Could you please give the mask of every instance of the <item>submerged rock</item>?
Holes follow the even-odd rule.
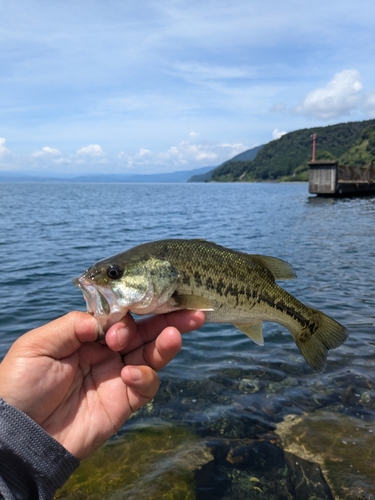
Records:
[[[164,382],[154,400],[137,412],[127,425],[128,432],[104,446],[90,459],[85,461],[55,498],[96,500],[102,498],[136,500],[234,500],[239,499],[268,500],[375,500],[375,425],[365,423],[375,406],[375,392],[372,384],[357,373],[343,373],[339,382],[331,376],[305,379],[288,373],[286,377],[277,369],[264,369],[253,378],[250,371],[232,368],[212,375],[202,380],[170,379]],[[279,423],[275,434],[276,423],[289,413],[298,414]]]
[[[56,495],[55,499],[84,500],[114,499],[123,498],[130,500],[154,500],[158,499],[171,500],[179,498],[189,500],[195,500],[195,493],[194,470],[213,459],[212,455],[202,439],[198,438],[195,434],[185,428],[172,427],[163,425],[134,430],[116,440],[111,441],[101,448],[90,458],[82,463],[80,467]]]
[[[284,452],[281,446],[281,439],[272,432],[257,439],[244,439],[240,440],[220,439],[208,441],[207,445],[211,448],[214,460],[203,466],[195,476],[197,487],[197,500],[241,500],[245,499],[258,500],[334,500],[331,490],[324,479],[319,465],[296,457],[292,454]]]
[[[337,413],[333,413],[328,410],[318,410],[313,413],[296,417],[290,416],[278,425],[276,431],[282,440],[285,450],[300,458],[320,464],[324,477],[331,488],[336,500],[375,500],[375,424],[367,422],[361,419]]]

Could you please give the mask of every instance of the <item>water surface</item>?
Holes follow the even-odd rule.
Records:
[[[296,270],[298,279],[280,284],[303,302],[332,316],[350,330],[350,339],[345,345],[330,353],[327,368],[323,374],[314,374],[302,358],[288,331],[276,324],[266,323],[264,327],[265,346],[259,347],[231,325],[209,325],[185,336],[183,349],[173,362],[160,373],[162,387],[152,406],[126,424],[122,433],[133,431],[140,424],[151,427],[160,423],[184,426],[204,439],[213,450],[236,444],[245,439],[262,440],[290,415],[300,416],[327,408],[339,417],[357,418],[372,430],[375,414],[375,297],[375,198],[327,199],[309,197],[306,184],[40,184],[36,183],[14,184],[0,184],[0,266],[2,275],[0,349],[1,358],[19,335],[73,309],[86,309],[82,296],[70,281],[95,261],[143,242],[163,238],[205,238],[238,250],[276,256],[287,260]],[[225,498],[233,484],[233,477],[219,495],[210,482],[205,497]],[[362,487],[369,498],[375,491],[374,480],[365,476]],[[275,497],[263,491],[263,498],[299,498],[296,492],[283,497],[275,484]]]

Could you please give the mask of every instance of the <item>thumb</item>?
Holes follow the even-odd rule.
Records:
[[[74,311],[51,322],[27,333],[18,340],[22,343],[23,348],[30,354],[37,355],[43,355],[58,359],[66,357],[78,350],[82,343],[94,341],[98,338],[99,332],[99,326],[97,321],[94,317],[87,313]]]

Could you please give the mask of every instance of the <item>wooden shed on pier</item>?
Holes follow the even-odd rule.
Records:
[[[340,165],[338,161],[312,161],[308,163],[309,169],[309,193],[326,196],[346,196],[375,194],[375,166],[371,165],[362,167],[356,166],[350,166]]]

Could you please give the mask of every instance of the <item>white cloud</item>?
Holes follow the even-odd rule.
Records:
[[[249,148],[241,142],[228,142],[198,141],[195,133],[189,133],[188,138],[174,145],[170,145],[165,151],[154,152],[147,148],[142,147],[134,153],[130,153],[123,151],[119,153],[106,153],[99,144],[91,144],[78,149],[77,153],[65,154],[57,149],[46,146],[39,150],[19,158],[15,155],[9,155],[14,166],[22,160],[22,164],[29,164],[30,168],[41,167],[58,173],[60,165],[60,172],[76,174],[108,172],[108,164],[110,164],[112,173],[124,173],[135,170],[140,173],[159,173],[183,170],[191,170],[204,166],[217,166]],[[0,152],[9,151],[4,147],[5,139],[0,140]]]
[[[354,69],[350,69],[336,73],[333,79],[323,88],[318,88],[307,94],[302,104],[296,108],[297,113],[301,113],[311,115],[318,118],[325,119],[330,119],[350,113],[358,105],[360,98],[359,92],[362,88],[361,77],[358,71]]]
[[[205,147],[200,144],[192,144],[186,141],[182,141],[178,146],[173,146],[165,153],[160,153],[160,159],[165,159],[165,161],[170,162],[176,165],[185,165],[192,162],[202,162],[200,161],[210,162],[215,161],[217,157],[217,154],[209,148]]]
[[[7,148],[5,146],[6,139],[4,138],[0,138],[0,155],[4,155],[10,153],[10,150]]]
[[[371,118],[375,118],[375,92],[368,92],[365,96],[363,103],[363,108],[368,114]]]
[[[243,143],[218,143],[208,142],[194,143],[187,141],[182,141],[176,146],[170,147],[168,151],[164,153],[160,153],[157,158],[157,163],[166,163],[174,166],[175,167],[188,166],[192,168],[200,166],[218,165],[227,160],[248,149]]]
[[[77,154],[84,156],[89,156],[94,157],[103,156],[104,152],[100,145],[96,144],[90,144],[90,145],[83,147],[77,151]]]
[[[69,158],[65,158],[61,156],[62,157],[55,158],[53,159],[53,163],[56,164],[70,164],[74,162]]]
[[[151,151],[145,148],[141,148],[137,154],[137,156],[141,158],[146,156],[151,155]]]
[[[143,173],[168,172],[174,170],[194,169],[203,166],[216,166],[244,151],[250,148],[241,143],[219,143],[207,141],[195,142],[191,139],[182,141],[176,145],[170,146],[166,152],[152,153],[150,150],[141,148],[137,153],[133,154],[122,152],[118,155],[118,159],[125,168],[138,170]]]
[[[46,146],[47,147],[43,147],[42,150],[33,152],[32,155],[32,157],[36,158],[41,157],[46,157],[55,156],[53,157],[60,156],[61,154],[61,152],[57,149]]]
[[[151,165],[153,160],[154,156],[150,150],[145,148],[140,148],[138,152],[132,155],[122,151],[117,155],[117,159],[120,160],[121,164],[126,166],[126,167],[131,169],[136,168],[141,169],[145,166]],[[114,164],[116,160],[114,160],[113,163]]]
[[[284,131],[279,131],[276,127],[276,130],[275,128],[272,134],[272,137],[274,140],[279,139],[288,132]]]

